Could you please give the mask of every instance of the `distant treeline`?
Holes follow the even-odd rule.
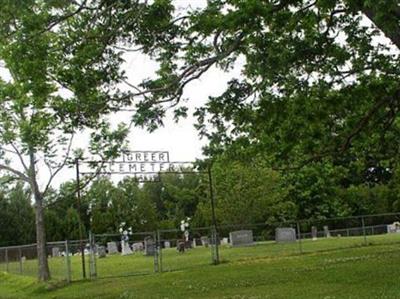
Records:
[[[383,180],[370,179],[371,174],[357,184],[351,182],[351,177],[343,167],[335,167],[326,163],[314,163],[292,172],[273,171],[260,163],[254,163],[220,160],[212,168],[213,185],[215,193],[217,222],[221,224],[271,223],[296,219],[321,219],[340,216],[346,216],[400,211],[398,174],[395,170]],[[191,217],[191,226],[203,226],[211,224],[211,215],[208,176],[202,173],[170,174],[161,174],[161,180],[156,182],[140,183],[130,176],[117,183],[113,183],[109,178],[99,178],[83,190],[81,212],[78,212],[75,192],[76,186],[74,181],[69,181],[61,185],[58,190],[52,190],[46,198],[46,230],[48,241],[79,239],[79,222],[80,216],[84,225],[85,233],[90,230],[95,233],[117,233],[122,221],[136,232],[152,230],[158,228],[178,228],[180,221],[186,217]],[[20,244],[35,242],[34,209],[28,189],[21,184],[1,184],[0,197],[0,246]]]

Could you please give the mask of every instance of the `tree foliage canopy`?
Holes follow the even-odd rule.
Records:
[[[241,76],[230,81],[224,93],[208,100],[207,104],[196,112],[199,121],[198,130],[211,141],[208,149],[210,154],[220,153],[228,148],[239,151],[245,147],[253,149],[253,154],[263,154],[274,167],[298,167],[310,161],[318,161],[325,158],[342,159],[347,163],[353,163],[354,155],[368,166],[376,166],[398,155],[399,126],[398,119],[400,92],[399,82],[400,8],[397,0],[381,1],[344,0],[262,1],[212,0],[204,7],[190,11],[179,18],[179,30],[167,46],[162,46],[155,55],[160,62],[159,77],[144,84],[150,94],[147,104],[163,98],[179,106],[185,86],[200,77],[214,66],[228,71],[234,67],[241,67]],[[149,124],[162,115],[165,106],[155,105],[152,113],[139,120],[138,124]]]

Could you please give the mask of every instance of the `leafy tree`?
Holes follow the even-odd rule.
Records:
[[[214,181],[217,221],[221,224],[233,224],[274,223],[278,221],[292,220],[296,215],[296,207],[294,203],[288,200],[284,182],[278,172],[272,170],[266,167],[264,163],[229,161],[226,159],[221,159],[216,161],[212,169],[212,173]],[[198,225],[207,225],[211,224],[211,216],[210,201],[209,196],[201,201],[198,207],[194,221]]]
[[[17,184],[7,188],[2,188],[0,195],[0,244],[7,245],[14,245],[32,243],[34,239],[34,210],[31,204],[30,197],[30,192],[23,188],[23,184]]]
[[[249,154],[262,153],[274,168],[297,168],[312,161],[320,161],[326,157],[342,164],[362,162],[364,169],[386,167],[391,165],[398,155],[399,143],[399,123],[398,118],[400,91],[399,84],[400,43],[399,5],[397,0],[362,1],[358,0],[311,1],[305,0],[289,1],[215,0],[207,2],[206,7],[187,11],[180,19],[179,28],[168,45],[159,44],[159,51],[155,53],[160,65],[157,78],[144,82],[143,87],[148,96],[138,106],[152,107],[153,111],[136,120],[139,125],[150,125],[160,120],[171,103],[178,109],[177,115],[184,114],[185,104],[181,99],[186,86],[214,67],[228,71],[235,66],[241,68],[241,76],[230,81],[225,91],[219,96],[210,98],[207,104],[197,110],[200,133],[211,141],[206,153],[217,154],[230,148],[232,144],[238,144],[234,148],[252,147]],[[162,99],[169,104],[153,105]]]
[[[85,195],[85,202],[90,204],[91,230],[95,233],[114,233],[118,231],[119,224],[123,221],[126,221],[124,215],[120,215],[120,210],[124,208],[120,205],[116,205],[117,200],[122,197],[122,192],[116,189],[112,182],[108,178],[103,178],[95,181]],[[125,210],[128,210],[126,206]]]
[[[80,238],[80,218],[78,213],[76,209],[70,208],[69,208],[66,213],[63,225],[65,239],[72,240],[76,240]]]
[[[101,1],[5,1],[0,12],[0,63],[7,75],[0,80],[0,170],[8,173],[29,185],[35,204],[37,246],[39,265],[39,280],[46,280],[50,278],[45,246],[46,241],[43,202],[54,178],[69,162],[73,136],[85,128],[91,129],[90,152],[106,158],[115,155],[122,144],[127,132],[126,126],[121,125],[115,130],[111,129],[105,116],[120,107],[129,104],[130,96],[120,91],[116,86],[125,77],[119,67],[122,61],[121,53],[111,46],[117,44],[122,20],[113,18],[112,13],[123,8],[119,5],[113,6]],[[40,189],[39,176],[49,180]],[[49,169],[49,175],[43,175],[42,169]]]
[[[311,163],[294,172],[289,173],[285,178],[286,188],[288,194],[288,198],[297,206],[297,219],[324,219],[334,217],[344,217],[352,215],[353,211],[351,204],[345,197],[341,195],[342,186],[341,182],[347,175],[346,169],[342,167],[336,167],[329,163]]]

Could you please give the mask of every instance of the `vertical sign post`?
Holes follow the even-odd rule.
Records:
[[[212,219],[213,225],[214,242],[215,246],[214,261],[213,261],[215,265],[219,264],[219,251],[218,244],[219,240],[218,235],[216,220],[215,211],[215,206],[212,181],[211,165],[209,165],[208,168],[209,188],[210,197],[211,203]]]
[[[80,246],[82,265],[82,273],[84,280],[86,277],[85,256],[84,252],[83,237],[82,213],[81,208],[81,203],[80,182],[79,161],[78,157],[75,159],[76,173],[77,194],[77,204],[79,219],[79,230]]]

